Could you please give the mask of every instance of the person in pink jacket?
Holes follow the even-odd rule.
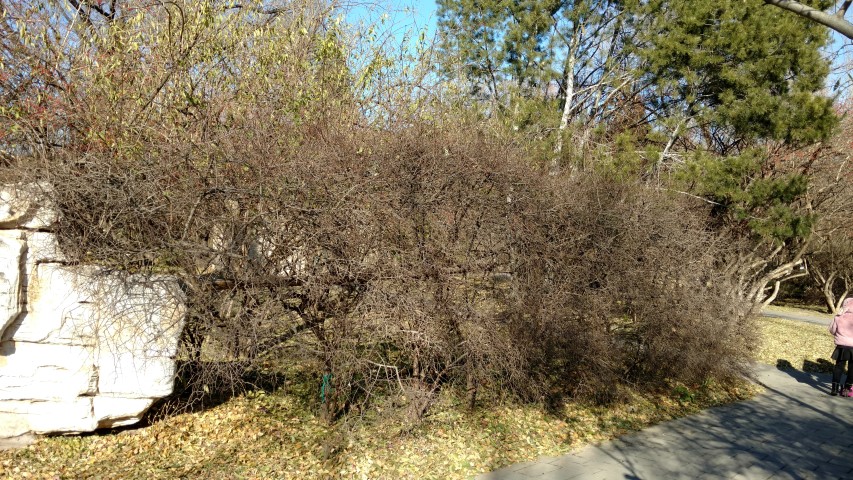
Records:
[[[841,376],[845,369],[845,364],[847,364],[847,376],[843,387],[840,392],[841,396],[850,396],[851,387],[853,384],[853,296],[843,300],[841,313],[835,316],[830,325],[829,330],[834,336],[834,340],[836,347],[832,355],[832,359],[836,360],[832,378],[831,395],[838,395]]]

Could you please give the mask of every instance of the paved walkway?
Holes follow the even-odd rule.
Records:
[[[784,309],[771,306],[762,311],[762,315],[766,317],[771,317],[787,319],[828,326],[831,322],[833,315],[805,310],[796,309]]]
[[[853,478],[853,399],[828,396],[829,375],[778,370],[774,367],[759,365],[755,367],[755,380],[766,387],[766,391],[752,400],[710,409],[695,415],[657,425],[603,444],[588,446],[566,455],[516,465],[478,476],[476,480],[571,479],[595,480],[744,479],[830,479]]]

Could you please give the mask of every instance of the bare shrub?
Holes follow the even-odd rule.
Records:
[[[626,381],[636,384],[656,384],[665,379],[697,383],[708,377],[731,378],[741,371],[753,335],[747,320],[736,317],[737,306],[726,294],[727,280],[717,267],[720,241],[705,231],[699,217],[677,199],[641,187],[615,184],[591,177],[551,187],[553,197],[537,208],[527,229],[514,231],[515,251],[526,253],[515,257],[519,288],[512,315],[538,317],[537,328],[528,331],[530,345],[540,345],[540,367],[550,382],[576,393],[612,396],[615,384]]]
[[[74,262],[102,264],[129,271],[171,273],[181,279],[189,311],[180,354],[191,402],[210,392],[239,391],[249,371],[296,363],[304,366],[322,394],[320,407],[329,420],[392,396],[413,419],[425,415],[441,388],[463,388],[473,406],[481,389],[507,391],[532,400],[567,393],[608,399],[619,381],[647,387],[668,378],[688,382],[733,375],[747,356],[751,331],[745,322],[732,319],[733,306],[715,258],[722,247],[687,206],[661,193],[596,177],[568,178],[536,172],[520,152],[484,133],[482,127],[429,107],[436,121],[419,120],[410,114],[388,115],[403,122],[384,121],[364,105],[346,61],[343,34],[319,3],[293,4],[286,14],[260,18],[256,11],[195,11],[179,1],[125,21],[90,18],[65,49],[47,49],[49,62],[37,41],[3,44],[9,57],[45,68],[28,70],[43,84],[59,85],[31,101],[51,101],[64,115],[46,115],[39,109],[0,114],[4,149],[3,181],[19,183],[48,182],[61,217],[56,228],[64,249]],[[34,92],[22,78],[20,90],[3,89],[4,101],[15,104]]]
[[[421,126],[391,133],[365,132],[360,137],[327,131],[326,139],[274,154],[244,142],[219,160],[201,182],[184,173],[176,174],[167,155],[157,154],[146,169],[112,169],[109,156],[86,167],[50,168],[52,178],[59,179],[54,195],[62,213],[59,233],[76,258],[138,270],[166,270],[181,276],[191,311],[184,344],[183,359],[207,362],[208,370],[194,372],[196,391],[234,385],[248,367],[306,358],[327,383],[324,406],[331,418],[352,408],[367,408],[376,395],[401,394],[412,417],[422,417],[441,388],[454,384],[468,391],[472,405],[480,387],[513,391],[528,398],[539,398],[559,391],[607,398],[616,383],[650,384],[666,377],[688,382],[735,374],[748,346],[743,326],[735,322],[717,283],[725,281],[715,266],[716,243],[690,211],[674,199],[635,186],[605,183],[593,177],[577,180],[543,177],[528,170],[513,152],[484,136]],[[240,168],[230,168],[231,158],[240,158]]]

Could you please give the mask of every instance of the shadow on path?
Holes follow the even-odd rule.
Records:
[[[786,374],[799,383],[809,386],[822,393],[829,394],[831,379],[831,374],[796,370],[788,368],[778,368],[779,371]]]
[[[829,396],[826,392],[830,376],[823,373],[806,373],[756,364],[754,378],[767,390],[752,400],[706,410],[696,415],[668,422],[598,445],[588,446],[563,456],[509,467],[479,476],[483,480],[503,479],[514,480],[531,478],[548,479],[695,479],[699,478],[812,479],[845,478],[853,467],[853,414],[853,399]]]

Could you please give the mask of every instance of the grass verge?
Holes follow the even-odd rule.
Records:
[[[629,403],[610,407],[570,403],[559,414],[549,414],[539,407],[508,404],[469,412],[459,407],[454,395],[445,395],[430,417],[416,427],[404,428],[395,422],[374,418],[351,425],[327,426],[294,397],[283,393],[249,393],[205,412],[179,415],[144,428],[115,434],[44,438],[23,450],[0,452],[1,474],[11,478],[198,478],[214,479],[251,478],[459,479],[544,455],[558,455],[584,444],[606,439],[711,406],[744,398],[751,394],[751,388],[724,390],[708,385],[694,390],[682,386],[650,396],[632,395]]]
[[[784,368],[791,368],[808,372],[831,372],[834,363],[829,359],[834,349],[833,338],[826,326],[784,319],[763,317],[759,321],[761,326],[762,338],[757,356],[759,362]]]
[[[747,384],[727,390],[715,385],[693,386],[676,385],[653,394],[627,393],[629,402],[607,407],[581,403],[567,403],[561,411],[549,413],[538,405],[521,405],[505,402],[470,412],[458,406],[462,403],[452,392],[446,392],[427,419],[415,426],[403,426],[380,410],[353,421],[330,427],[320,420],[303,394],[253,392],[203,412],[173,416],[145,428],[107,434],[44,438],[23,450],[0,452],[0,475],[9,478],[88,478],[325,479],[330,478],[375,479],[460,479],[540,456],[561,454],[585,444],[600,441],[706,408],[750,397],[757,389]],[[826,371],[834,344],[825,326],[774,318],[761,318],[762,340],[756,359],[764,363],[807,371]]]

